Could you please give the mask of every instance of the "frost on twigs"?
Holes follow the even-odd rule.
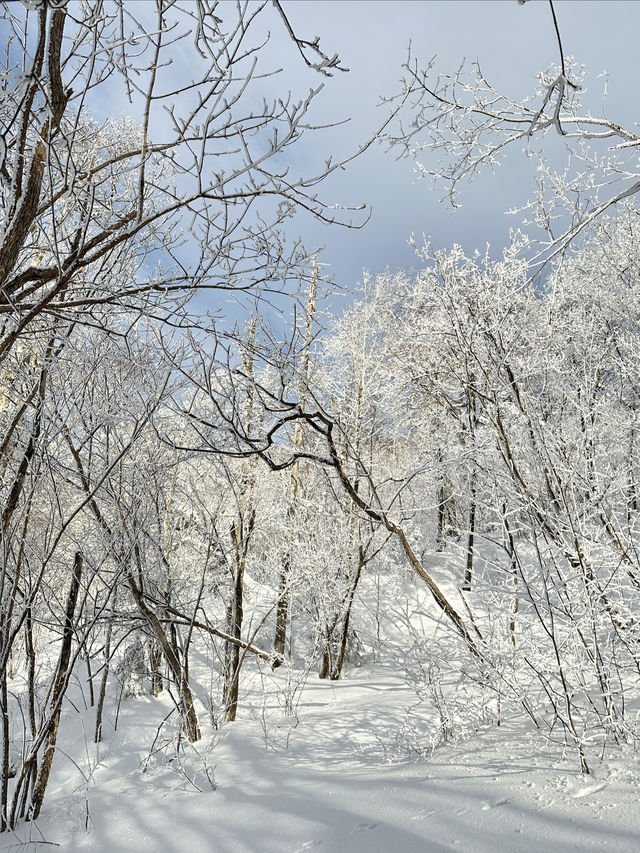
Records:
[[[341,60],[337,53],[330,56],[324,53],[320,46],[320,39],[317,35],[313,40],[303,39],[296,35],[279,0],[272,0],[274,6],[278,11],[289,35],[298,48],[299,52],[307,66],[327,77],[332,77],[331,69],[348,73],[349,69],[341,65]]]
[[[418,177],[427,177],[446,186],[445,197],[453,208],[458,206],[461,187],[486,169],[493,171],[502,163],[511,149],[524,150],[527,156],[539,160],[543,174],[541,205],[546,209],[563,207],[561,222],[541,236],[538,261],[548,260],[563,249],[591,222],[609,208],[640,191],[637,155],[640,137],[635,129],[626,128],[594,110],[589,91],[585,87],[585,69],[563,53],[561,63],[538,75],[538,87],[527,96],[513,96],[497,89],[486,79],[479,61],[463,63],[453,72],[443,73],[437,70],[435,56],[424,65],[410,52],[405,71],[402,95],[408,101],[395,128],[386,134],[387,146],[399,156],[414,161]],[[569,164],[564,175],[556,169],[553,178],[542,157],[543,146],[549,148],[548,131],[555,131],[565,146]],[[540,212],[533,217],[543,226],[548,213]],[[575,200],[575,186],[580,186],[580,198]]]

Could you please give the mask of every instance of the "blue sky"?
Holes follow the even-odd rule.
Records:
[[[290,149],[293,169],[313,175],[329,155],[338,158],[354,151],[380,124],[385,114],[379,98],[397,93],[410,39],[414,56],[426,62],[436,54],[438,71],[453,72],[464,58],[479,61],[487,78],[496,88],[519,100],[534,91],[537,74],[558,61],[557,45],[548,0],[531,0],[520,6],[516,0],[280,0],[298,36],[310,39],[318,35],[326,54],[338,53],[350,71],[326,79],[304,67],[275,9],[265,8],[271,39],[261,56],[265,69],[284,68],[282,74],[266,78],[258,87],[264,95],[284,97],[290,88],[298,98],[324,81],[324,88],[314,103],[312,117],[317,123],[342,122],[339,126],[310,133]],[[441,199],[446,190],[416,179],[413,162],[396,160],[377,144],[342,171],[337,172],[318,189],[327,202],[354,205],[364,202],[371,206],[371,221],[360,231],[325,226],[302,215],[291,223],[291,239],[300,233],[309,249],[325,246],[320,258],[341,286],[351,288],[360,280],[363,267],[374,272],[420,265],[408,238],[428,236],[434,248],[446,248],[457,242],[469,253],[490,245],[497,256],[520,221],[504,212],[527,201],[533,190],[534,165],[521,150],[514,149],[495,175],[487,172],[461,193],[462,208],[454,212]],[[566,52],[589,69],[587,100],[594,114],[602,114],[603,71],[608,73],[607,116],[631,128],[639,121],[640,55],[636,45],[640,26],[640,3],[635,0],[554,0]],[[135,105],[128,105],[119,87],[100,88],[100,97],[88,104],[98,120],[128,112],[138,119]],[[168,75],[192,74],[193,53],[181,45],[176,50],[173,65],[162,72]],[[148,0],[127,0],[129,9],[145,19],[153,16],[154,4]],[[166,112],[159,107],[151,127],[162,135],[166,127]],[[201,310],[212,309],[220,294],[198,297]],[[558,157],[558,140],[550,137],[543,144]],[[223,15],[226,6],[233,14],[233,0],[224,0],[218,8]]]
[[[380,119],[379,96],[396,93],[410,38],[415,56],[426,61],[437,53],[439,71],[454,71],[462,59],[479,60],[487,79],[498,89],[520,100],[535,89],[537,74],[558,61],[557,43],[548,1],[532,0],[521,6],[514,0],[368,0],[283,0],[283,5],[298,34],[307,37],[319,36],[326,53],[338,52],[350,72],[329,79],[319,100],[321,117],[351,120],[337,130],[318,133],[308,144],[309,158],[347,150],[365,138]],[[453,213],[441,199],[445,188],[434,189],[428,181],[416,181],[412,162],[397,162],[378,145],[324,185],[323,197],[348,204],[366,201],[373,207],[372,220],[359,233],[302,221],[300,226],[308,245],[325,245],[321,260],[329,265],[339,283],[350,286],[359,280],[363,266],[375,271],[419,265],[413,249],[407,244],[410,234],[429,236],[435,249],[459,243],[469,252],[491,243],[496,255],[508,239],[509,229],[519,224],[517,217],[504,215],[506,210],[524,202],[532,193],[533,166],[521,150],[514,150],[495,175],[487,173],[464,190],[461,197],[462,208]],[[636,36],[640,30],[640,2],[609,0],[556,0],[555,6],[566,53],[588,69],[586,101],[597,115],[602,113],[603,72],[608,72],[607,116],[631,128],[640,118],[638,103],[640,62]],[[559,147],[549,138],[548,147]]]

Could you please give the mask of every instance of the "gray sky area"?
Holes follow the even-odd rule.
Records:
[[[383,115],[377,106],[380,96],[397,92],[410,38],[414,55],[425,62],[436,53],[438,71],[454,71],[463,58],[479,60],[487,79],[498,89],[518,100],[535,91],[536,75],[558,60],[558,48],[549,5],[545,0],[532,0],[521,6],[514,0],[412,0],[405,2],[376,0],[284,0],[283,5],[297,33],[307,38],[319,35],[326,53],[337,52],[351,71],[328,80],[319,102],[322,118],[352,119],[338,130],[315,134],[309,154],[338,154],[363,140]],[[370,223],[358,232],[301,222],[300,227],[308,244],[326,246],[320,260],[329,264],[338,282],[350,286],[360,279],[363,266],[372,270],[406,268],[420,264],[407,240],[412,231],[420,241],[424,233],[438,249],[458,242],[469,252],[491,243],[496,254],[508,239],[509,229],[519,225],[517,217],[505,215],[504,210],[523,203],[532,193],[533,166],[522,151],[514,149],[495,175],[488,172],[462,192],[462,208],[453,213],[441,200],[445,187],[434,188],[427,180],[416,181],[412,162],[395,160],[378,145],[322,187],[323,197],[346,203],[368,202],[374,210]],[[585,101],[597,115],[603,112],[623,125],[633,127],[638,119],[638,82],[640,78],[640,55],[636,46],[640,27],[640,3],[635,0],[556,0],[555,6],[566,53],[588,68]],[[608,75],[608,94],[605,107],[602,98],[605,71]],[[309,85],[319,82],[309,74]],[[549,137],[545,144],[558,145]]]

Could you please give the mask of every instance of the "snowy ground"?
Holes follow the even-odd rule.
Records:
[[[187,744],[180,760],[175,758],[173,714],[157,733],[160,722],[171,710],[170,697],[129,699],[122,703],[117,732],[113,732],[114,705],[108,711],[104,742],[97,747],[82,731],[92,732],[95,711],[67,708],[52,780],[38,825],[22,824],[17,832],[0,837],[0,850],[24,848],[25,842],[56,844],[61,850],[106,853],[291,853],[317,849],[318,853],[429,853],[454,849],[474,853],[579,853],[586,850],[636,853],[640,848],[640,810],[637,803],[640,763],[631,753],[608,757],[589,778],[580,776],[576,759],[559,745],[547,743],[525,719],[463,730],[453,742],[430,748],[437,729],[435,710],[418,698],[396,662],[403,641],[398,637],[397,655],[350,670],[343,682],[320,682],[313,671],[304,684],[299,673],[256,671],[246,680],[239,721],[208,733],[195,749]],[[258,701],[259,687],[267,687],[266,700]],[[200,714],[206,728],[206,710]]]
[[[141,724],[142,706],[152,700],[136,700],[124,708],[118,733],[99,749],[91,782],[78,784],[78,772],[61,754],[45,811],[37,826],[3,838],[4,850],[30,838],[57,842],[62,850],[133,851],[140,853],[251,853],[281,853],[318,849],[318,853],[463,850],[484,853],[531,851],[634,851],[640,850],[640,812],[637,803],[640,762],[620,761],[598,767],[593,778],[581,778],[574,770],[574,760],[525,730],[491,728],[461,742],[437,748],[429,758],[392,760],[394,742],[399,750],[407,736],[405,710],[412,697],[398,677],[383,675],[355,678],[337,684],[308,683],[298,710],[298,723],[291,717],[266,738],[259,721],[240,722],[224,731],[210,753],[203,747],[184,758],[183,769],[205,792],[198,793],[179,770],[148,762],[149,747],[156,730],[155,714]],[[206,791],[204,764],[215,768],[216,791]]]

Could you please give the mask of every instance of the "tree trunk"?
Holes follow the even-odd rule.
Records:
[[[244,572],[247,542],[236,541],[236,563],[227,615],[227,631],[235,639],[240,640],[243,620],[243,602]],[[236,718],[239,688],[239,679],[241,663],[241,649],[239,645],[227,642],[225,648],[224,694],[225,706],[225,718],[227,722],[233,722]],[[235,537],[242,531],[237,531],[231,534]]]
[[[83,557],[78,551],[75,556],[72,578],[67,601],[62,643],[59,660],[52,693],[52,714],[49,722],[45,748],[38,775],[32,796],[28,819],[37,819],[41,809],[49,777],[55,751],[63,698],[68,682],[68,674],[74,629],[74,618],[83,566]]]
[[[437,521],[436,550],[440,552],[445,551],[448,539],[455,535],[457,525],[454,490],[450,480],[443,467],[443,452],[438,448],[437,455],[437,461],[440,468],[437,497]]]
[[[358,547],[358,564],[356,573],[348,595],[347,605],[343,621],[340,643],[336,664],[331,674],[331,680],[338,680],[341,676],[346,655],[348,640],[348,633],[353,602],[357,588],[365,562],[364,550],[361,544]]]
[[[637,517],[638,509],[638,503],[637,484],[635,474],[634,460],[635,454],[635,425],[631,426],[627,470],[627,523],[630,528]]]
[[[468,521],[467,546],[464,582],[463,590],[470,591],[473,577],[474,546],[476,515],[476,486],[475,471],[470,474],[470,499]]]
[[[160,646],[155,640],[151,640],[149,644],[149,658],[150,664],[151,686],[153,695],[157,697],[164,689],[163,679],[160,667],[162,659],[162,650]]]
[[[95,703],[95,699],[93,681],[93,675],[91,665],[91,657],[88,649],[85,642],[84,650],[84,654],[86,662],[87,670],[87,678],[89,690],[89,706],[93,707]]]
[[[274,669],[282,663],[285,654],[289,608],[289,595],[287,591],[292,557],[289,549],[283,560],[278,592],[279,597],[276,615],[276,623],[273,649],[274,653],[274,660],[272,665]],[[319,277],[319,271],[316,252],[314,257],[308,296],[301,369],[300,408],[304,409],[308,388],[310,353],[313,336],[313,325]],[[290,536],[293,536],[299,482],[298,475],[298,462],[292,466],[291,483],[291,498],[288,510]],[[303,444],[303,435],[301,422],[297,421],[294,437],[296,447],[301,448]]]
[[[273,648],[274,654],[273,669],[277,668],[284,661],[286,643],[288,616],[289,600],[289,596],[287,592],[288,576],[288,564],[285,564],[281,573],[278,592],[279,597],[276,614],[276,620],[274,641]]]
[[[507,519],[507,507],[503,502],[502,511],[505,545],[506,550],[510,560],[510,571],[513,577],[513,581],[515,589],[514,599],[511,618],[509,622],[509,629],[513,646],[516,646],[516,617],[519,610],[517,563],[514,538]]]
[[[96,712],[95,743],[101,742],[102,738],[103,713],[110,666],[111,649],[112,629],[112,622],[110,621],[108,627],[105,641],[104,654],[105,659],[103,669]]]
[[[8,784],[10,776],[10,758],[9,754],[10,744],[10,731],[9,724],[7,680],[6,671],[3,671],[0,677],[0,708],[2,731],[2,773],[0,793],[0,831],[5,831],[7,827],[8,793]]]
[[[147,606],[142,591],[138,588],[132,575],[128,574],[127,581],[135,601],[154,633],[161,647],[179,690],[180,702],[180,709],[189,742],[194,742],[199,740],[201,736],[193,699],[184,666],[180,662],[178,649],[172,646],[156,614]]]

